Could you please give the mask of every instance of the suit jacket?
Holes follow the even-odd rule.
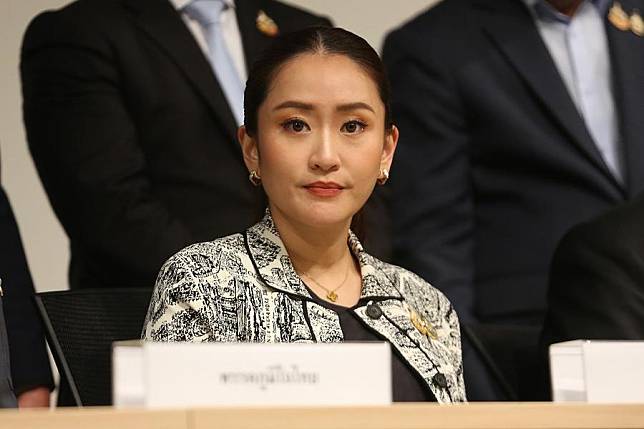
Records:
[[[5,367],[0,369],[0,404],[8,404],[3,393],[9,372],[9,359],[4,359],[10,357],[13,388],[16,394],[41,386],[53,388],[53,379],[46,349],[41,321],[34,302],[34,287],[25,256],[17,225],[8,198],[0,186],[0,278],[3,296],[0,300],[0,313],[4,308],[4,318],[0,316],[0,337],[4,335],[5,324],[7,338],[0,338],[0,350],[8,343],[11,347],[0,351],[0,366],[6,363]]]
[[[17,406],[16,398],[13,389],[11,378],[11,372],[10,357],[4,314],[2,306],[2,298],[0,298],[0,408],[12,408]]]
[[[294,269],[271,217],[268,212],[264,219],[244,233],[190,246],[173,256],[164,266],[158,278],[144,327],[143,337],[154,341],[227,342],[342,342],[343,334],[337,313],[314,302],[306,287]],[[382,262],[366,253],[355,236],[351,234],[349,242],[353,254],[359,262],[362,275],[362,289],[360,301],[353,311],[368,328],[390,343],[399,354],[424,381],[440,403],[465,401],[461,356],[460,335],[457,315],[444,295],[417,276],[401,268]],[[424,335],[412,325],[411,314],[415,311],[434,330],[435,336]]]
[[[43,13],[32,21],[24,38],[21,61],[25,123],[29,147],[48,197],[71,242],[70,287],[115,287],[152,285],[161,265],[170,255],[188,244],[226,235],[243,229],[260,219],[265,205],[262,191],[250,185],[236,138],[236,123],[209,63],[177,11],[168,0],[79,0],[57,11]],[[262,9],[285,32],[313,25],[329,24],[328,20],[271,0],[242,0],[235,5],[246,63],[250,66],[272,39],[258,30],[255,20]]]
[[[569,228],[631,198],[644,187],[644,66],[644,39],[629,31],[621,31],[606,21],[621,141],[625,154],[625,183],[620,183],[608,170],[569,94],[523,0],[446,0],[387,36],[383,56],[390,73],[393,95],[393,113],[402,133],[392,171],[392,217],[394,224],[394,262],[413,270],[431,282],[440,285],[464,319],[500,320],[520,315],[544,316],[548,267],[557,242]],[[620,2],[626,11],[644,10],[644,0],[625,0]]]
[[[543,335],[544,349],[552,343],[576,339],[644,340],[644,193],[639,198],[589,222],[575,227],[564,237],[558,247],[553,260],[548,297],[548,309]]]

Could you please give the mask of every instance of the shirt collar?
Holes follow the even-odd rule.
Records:
[[[177,11],[181,11],[184,7],[188,5],[192,0],[170,0],[170,2],[174,7]],[[235,0],[221,0],[230,8],[235,8]]]
[[[248,252],[255,266],[265,283],[274,289],[311,299],[310,294],[295,270],[288,255],[287,251],[280,237],[268,208],[264,218],[246,231],[245,238]],[[380,266],[384,264],[365,252],[357,237],[350,230],[348,239],[349,247],[359,263],[362,277],[362,284],[361,299],[377,297],[390,297],[401,298],[400,293]]]
[[[531,11],[533,11],[538,19],[547,19],[547,18],[566,23],[569,23],[571,18],[559,12],[550,4],[545,0],[522,0]],[[604,16],[607,12],[612,0],[584,0],[589,1],[598,9],[600,16]]]

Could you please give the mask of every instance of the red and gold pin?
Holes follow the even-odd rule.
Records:
[[[619,2],[614,2],[609,12],[608,17],[609,20],[613,26],[622,31],[628,31],[631,27],[631,20],[628,15],[623,9]]]
[[[275,22],[261,9],[258,13],[256,20],[256,26],[259,31],[266,35],[270,37],[276,37],[279,33],[279,28]]]

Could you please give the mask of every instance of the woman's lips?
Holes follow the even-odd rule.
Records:
[[[332,182],[316,182],[303,186],[307,191],[312,194],[319,197],[333,197],[338,195],[342,192],[344,188],[340,185],[336,183]]]

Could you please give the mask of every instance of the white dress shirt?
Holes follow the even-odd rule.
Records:
[[[524,0],[532,14],[540,34],[549,52],[570,95],[585,123],[608,168],[621,182],[624,178],[622,146],[620,140],[616,106],[614,100],[610,56],[604,20],[604,16],[609,6],[609,0],[584,0],[571,18],[557,11],[546,0]]]

